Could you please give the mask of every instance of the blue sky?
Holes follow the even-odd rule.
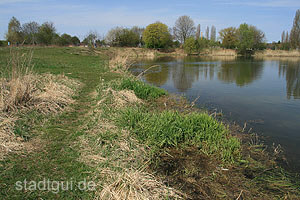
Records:
[[[59,33],[67,33],[78,36],[82,39],[90,30],[96,30],[101,36],[106,34],[109,29],[116,26],[130,27],[135,25],[144,27],[156,21],[160,21],[172,27],[179,16],[186,15],[190,16],[196,24],[201,24],[201,31],[204,31],[207,26],[216,25],[217,31],[230,26],[237,26],[242,23],[248,23],[256,26],[265,32],[268,41],[276,41],[280,40],[282,31],[291,29],[296,10],[300,8],[300,0],[254,0],[250,1],[246,0],[213,0],[209,1],[199,0],[152,0],[148,1],[128,0],[124,1],[118,0],[107,0],[103,1],[89,0],[0,0],[0,39],[3,39],[7,29],[7,25],[11,17],[14,16],[22,23],[33,21],[40,23],[47,21],[53,21]]]

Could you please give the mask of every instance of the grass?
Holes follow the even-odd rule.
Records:
[[[82,86],[74,97],[74,102],[70,109],[56,116],[47,115],[48,121],[42,124],[37,121],[34,127],[31,124],[25,117],[16,123],[15,132],[20,134],[29,139],[37,149],[32,152],[28,152],[24,151],[20,154],[10,154],[5,159],[0,161],[0,199],[36,199],[40,198],[47,199],[88,199],[92,198],[94,191],[89,192],[77,190],[62,192],[56,194],[50,191],[15,191],[15,184],[17,181],[30,180],[40,181],[44,178],[52,180],[63,181],[68,181],[72,180],[76,182],[86,179],[91,180],[90,176],[93,172],[93,169],[84,163],[79,161],[80,154],[79,149],[78,139],[84,132],[81,127],[86,119],[84,117],[89,110],[91,105],[91,100],[90,93],[94,91],[99,82],[100,75],[107,80],[111,79],[114,75],[110,74],[102,75],[107,71],[106,62],[97,55],[82,55],[80,49],[58,48],[33,48],[34,53],[32,61],[36,73],[40,73],[50,72],[54,74],[63,74],[76,79],[82,82]],[[7,48],[1,49],[0,58],[1,67],[5,67],[10,54]],[[29,51],[25,48],[20,48],[20,52]],[[27,137],[35,134],[34,139]]]
[[[240,143],[236,137],[229,136],[227,128],[221,123],[220,123],[205,113],[196,113],[182,114],[176,111],[164,111],[159,113],[155,112],[149,112],[145,109],[137,108],[128,108],[123,111],[120,118],[120,123],[124,126],[129,127],[136,136],[142,141],[146,143],[155,149],[159,149],[167,147],[177,147],[185,145],[197,147],[207,154],[216,154],[220,153],[222,159],[227,162],[233,162],[239,158]]]
[[[125,90],[123,89],[133,90],[137,97],[144,100],[151,100],[156,99],[164,95],[167,95],[167,93],[165,90],[158,88],[154,86],[151,86],[139,80],[137,80],[131,77],[132,78],[126,78],[122,79],[121,84],[117,86],[119,90]]]

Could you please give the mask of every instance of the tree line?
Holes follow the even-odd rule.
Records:
[[[299,49],[300,47],[300,10],[299,8],[296,12],[294,19],[292,28],[290,32],[288,31],[283,31],[281,36],[281,40],[276,44],[273,44],[274,48],[285,50],[294,49]]]
[[[199,53],[204,49],[210,47],[222,47],[228,49],[236,49],[240,54],[245,54],[270,47],[266,45],[265,34],[255,26],[244,23],[237,27],[230,27],[222,29],[218,32],[219,36],[217,38],[217,31],[215,26],[207,27],[202,32],[200,23],[196,26],[194,22],[190,17],[185,15],[178,18],[175,22],[174,27],[169,27],[165,24],[161,22],[156,22],[147,26],[146,28],[135,26],[131,28],[117,27],[111,29],[106,35],[102,37],[95,31],[90,31],[81,42],[78,37],[69,35],[65,33],[60,35],[56,32],[56,28],[52,22],[46,22],[40,25],[35,22],[31,22],[21,25],[19,21],[14,17],[9,21],[6,39],[12,44],[29,44],[52,45],[59,45],[63,46],[70,45],[78,45],[82,43],[86,45],[101,46],[105,45],[121,47],[141,47],[161,49],[167,49],[181,47],[189,54]],[[298,10],[295,17],[293,27],[290,32],[283,32],[278,46],[282,49],[295,49],[300,47],[300,10]]]
[[[34,21],[22,24],[14,17],[12,17],[8,25],[8,30],[5,37],[6,37],[7,41],[14,45],[22,45],[20,44],[34,45],[38,44],[43,45],[58,45],[62,46],[71,45],[77,45],[81,42],[77,36],[72,36],[65,33],[61,35],[58,34],[54,25],[52,22],[45,22],[41,25]]]

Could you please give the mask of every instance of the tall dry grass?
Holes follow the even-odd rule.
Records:
[[[258,51],[255,53],[255,57],[261,58],[262,57],[292,57],[296,58],[298,57],[299,59],[300,55],[300,51],[294,50],[286,51],[288,50],[272,50],[268,49],[263,51]]]
[[[61,112],[68,104],[73,102],[72,96],[74,95],[75,90],[79,84],[75,81],[69,79],[63,75],[56,76],[49,74],[38,74],[34,73],[33,68],[34,66],[32,62],[33,56],[33,52],[29,51],[25,53],[17,50],[11,50],[9,59],[6,66],[1,69],[0,84],[0,159],[9,152],[13,152],[21,150],[24,146],[22,138],[15,135],[14,132],[15,123],[19,117],[18,113],[23,113],[31,110],[35,110],[40,113],[44,114]]]
[[[1,83],[0,88],[1,86],[0,101],[0,110],[7,112],[16,108],[16,106],[21,105],[30,100],[30,92],[34,84],[32,69],[33,68],[32,61],[32,51],[27,54],[23,53],[17,52],[11,50],[10,54],[10,58],[6,67],[1,70]]]

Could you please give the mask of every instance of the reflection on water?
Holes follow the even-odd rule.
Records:
[[[185,92],[192,87],[193,82],[198,81],[199,78],[213,80],[217,75],[217,79],[226,83],[234,83],[240,87],[246,86],[261,77],[263,72],[264,67],[267,63],[261,60],[245,60],[241,59],[239,60],[233,57],[224,57],[212,58],[207,58],[187,57],[183,58],[167,57],[162,57],[155,60],[144,61],[135,66],[145,70],[154,64],[158,64],[158,66],[149,71],[145,76],[146,81],[157,86],[162,86],[171,78],[175,87],[181,92]],[[274,61],[278,63],[278,73],[280,77],[284,77],[286,81],[286,91],[288,99],[294,98],[296,99],[300,98],[300,59],[279,59]],[[219,59],[223,58],[223,60]]]
[[[237,59],[232,57],[212,58],[187,57],[181,58],[175,58],[165,57],[154,60],[142,61],[135,66],[131,71],[139,73],[154,65],[159,65],[146,72],[143,78],[144,81],[156,85],[174,93],[183,94],[191,101],[200,95],[197,106],[203,106],[214,109],[216,108],[222,110],[224,115],[242,124],[246,121],[252,129],[257,132],[267,136],[269,141],[281,144],[285,149],[293,166],[300,172],[300,125],[299,121],[300,117],[300,59],[294,59],[270,58],[265,60],[247,59]]]
[[[298,99],[300,98],[300,71],[299,62],[291,61],[286,60],[288,61],[280,61],[279,64],[279,76],[285,77],[286,81],[286,85],[287,97],[289,99],[291,99],[291,97],[295,97],[293,98]]]
[[[259,62],[256,62],[255,65],[252,61],[250,62],[242,62],[244,63],[238,62],[222,62],[221,65],[221,70],[218,74],[218,79],[228,83],[236,83],[237,86],[241,86],[241,87],[249,84],[260,77],[263,69],[263,63]]]

